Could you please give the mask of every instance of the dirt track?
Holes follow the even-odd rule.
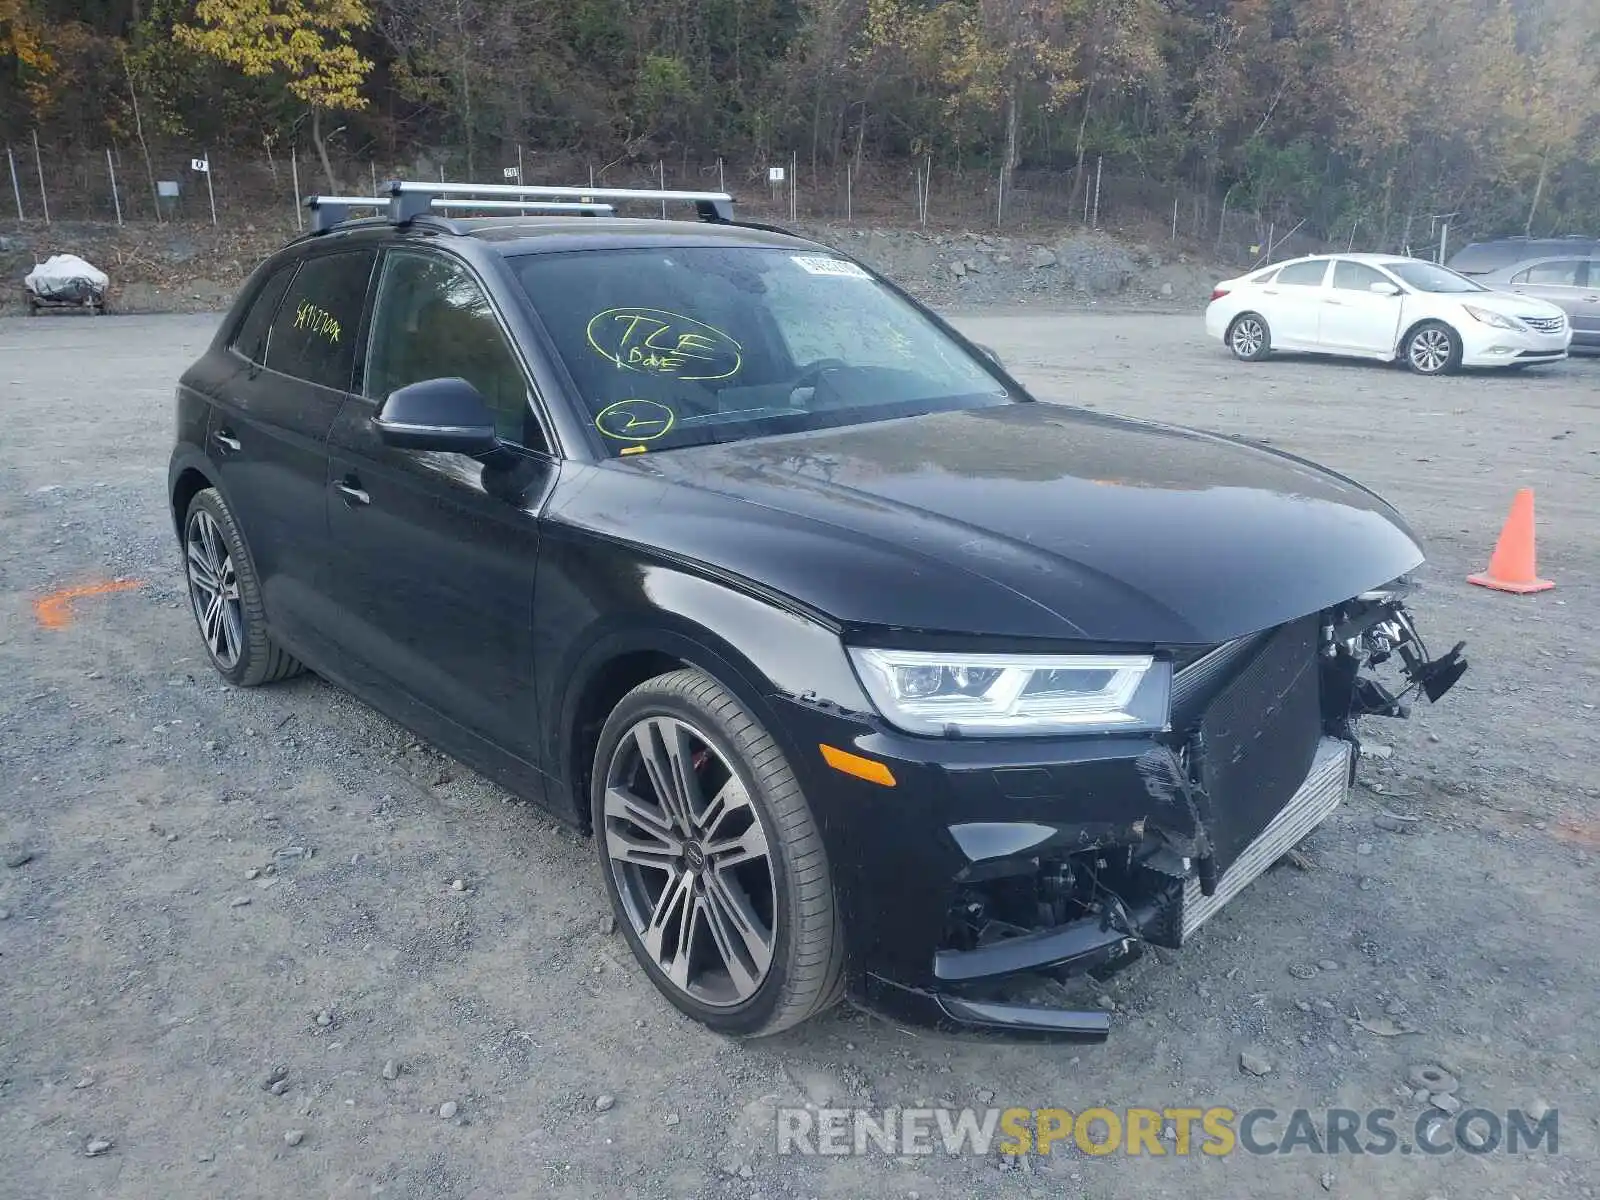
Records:
[[[1440,708],[1367,728],[1394,756],[1369,765],[1369,785],[1308,843],[1313,870],[1277,869],[1236,901],[1183,954],[1147,960],[1107,988],[1118,1026],[1106,1047],[1043,1047],[911,1032],[847,1011],[765,1044],[729,1044],[680,1019],[652,990],[605,923],[591,848],[314,678],[247,693],[222,687],[205,662],[186,607],[163,494],[174,378],[211,332],[212,317],[144,317],[0,321],[0,952],[0,1197],[370,1196],[1105,1197],[1594,1197],[1600,1100],[1600,961],[1592,933],[1600,902],[1600,784],[1592,749],[1600,682],[1600,361],[1506,376],[1423,381],[1384,367],[1282,360],[1244,367],[1200,338],[1198,316],[1041,315],[1033,310],[960,319],[1043,396],[1266,439],[1374,484],[1406,512],[1432,551],[1416,610],[1437,651],[1466,637],[1474,670]],[[1468,1108],[1558,1107],[1561,1153],[1371,1157],[1093,1158],[1060,1150],[1009,1172],[982,1158],[778,1159],[769,1127],[773,1105],[799,1103],[1111,1106],[1395,1107],[1403,1132],[1426,1106],[1396,1092],[1409,1063],[1447,1065]],[[1538,488],[1540,566],[1559,588],[1521,599],[1469,588],[1462,577],[1483,566],[1514,488]],[[139,586],[74,601],[60,629],[41,624],[32,602],[57,589],[120,580]],[[1418,1032],[1384,1037],[1351,1024],[1385,1016]],[[1271,1062],[1265,1079],[1240,1074],[1245,1048]],[[262,1086],[285,1066],[281,1095]]]

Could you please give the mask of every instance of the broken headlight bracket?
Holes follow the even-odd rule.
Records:
[[[1411,714],[1405,698],[1418,691],[1434,703],[1445,695],[1465,673],[1464,642],[1457,642],[1449,652],[1432,659],[1405,606],[1394,591],[1385,590],[1365,594],[1330,614],[1323,627],[1325,711],[1328,716],[1328,732],[1361,746],[1351,723],[1362,716],[1405,718]],[[1406,685],[1396,693],[1384,685],[1372,672],[1397,657]],[[1356,760],[1352,758],[1352,778]]]

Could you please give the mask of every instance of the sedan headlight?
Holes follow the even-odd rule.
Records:
[[[1463,305],[1465,312],[1474,319],[1491,327],[1515,331],[1523,328],[1520,323],[1504,315],[1470,305]]]
[[[886,721],[905,731],[917,734],[987,736],[1159,731],[1168,727],[1172,664],[1149,655],[1021,655],[952,653],[850,647],[848,653],[867,692]]]

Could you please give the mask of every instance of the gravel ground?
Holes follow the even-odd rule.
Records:
[[[1468,638],[1474,670],[1441,707],[1366,729],[1393,754],[1370,764],[1366,787],[1306,844],[1309,870],[1279,867],[1237,900],[1183,953],[1148,958],[1104,989],[1117,1026],[1106,1046],[1043,1046],[911,1031],[847,1010],[760,1045],[725,1042],[680,1018],[655,995],[608,924],[591,847],[314,678],[249,692],[222,687],[205,662],[179,587],[179,562],[163,499],[173,380],[214,327],[210,316],[60,318],[0,321],[0,1141],[0,1197],[348,1196],[933,1197],[1594,1197],[1597,1185],[1600,960],[1586,931],[1599,905],[1600,785],[1590,749],[1600,682],[1600,362],[1575,362],[1522,375],[1425,381],[1388,368],[1283,360],[1245,367],[1202,339],[1197,316],[1044,314],[1031,310],[959,317],[1044,396],[1266,438],[1375,484],[1404,508],[1432,548],[1416,612],[1439,649]],[[1428,1108],[1404,1080],[1415,1064],[1443,1064],[1463,1106],[1558,1108],[1559,1155],[1102,1157],[1060,1150],[1005,1169],[981,1157],[778,1158],[770,1129],[775,1104],[1396,1108],[1402,1130]],[[1522,599],[1468,587],[1462,577],[1483,566],[1515,487],[1538,488],[1541,568],[1558,589]],[[126,586],[39,613],[33,602],[56,589],[120,582]]]

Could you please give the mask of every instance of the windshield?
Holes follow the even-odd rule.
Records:
[[[1454,293],[1481,292],[1491,290],[1450,269],[1433,264],[1419,261],[1391,261],[1380,264],[1388,271],[1417,291],[1432,293]]]
[[[987,368],[913,307],[855,264],[824,252],[762,247],[673,247],[537,253],[511,260],[515,271],[573,380],[592,423],[613,454],[637,453],[1007,402],[1015,399]]]

